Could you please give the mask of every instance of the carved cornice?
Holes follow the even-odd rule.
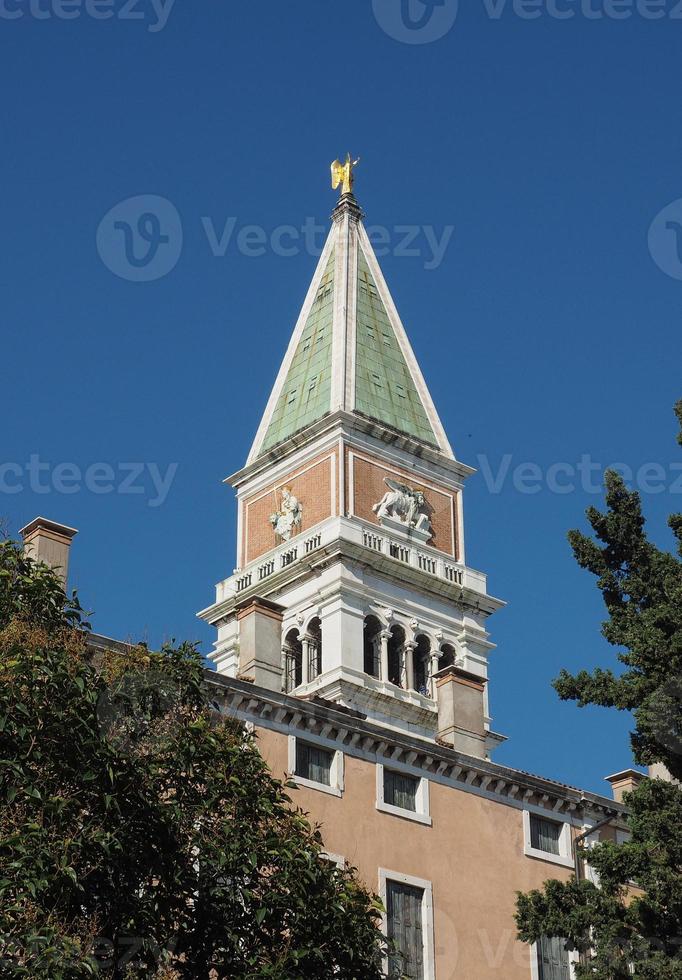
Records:
[[[337,743],[340,750],[349,755],[368,756],[400,762],[419,769],[429,778],[515,806],[530,804],[564,815],[569,819],[591,817],[600,819],[609,812],[624,815],[627,811],[623,806],[609,799],[551,780],[464,755],[435,741],[431,742],[350,716],[342,709],[273,692],[206,670],[205,679],[216,708],[222,713],[261,727],[292,733],[313,734]]]
[[[490,615],[507,604],[492,596],[446,580],[414,566],[409,566],[395,558],[375,551],[339,535],[288,565],[276,571],[264,581],[254,576],[250,584],[237,594],[233,594],[201,611],[198,616],[215,625],[223,622],[232,615],[238,603],[256,596],[265,596],[276,601],[294,581],[307,578],[334,563],[352,562],[379,573],[389,580],[399,580],[415,586],[423,594],[428,594],[448,599],[461,609]],[[252,571],[257,563],[253,561],[248,570]],[[298,543],[298,537],[291,541],[292,547]]]
[[[287,439],[263,453],[239,470],[227,477],[224,481],[236,489],[263,471],[267,471],[296,450],[332,433],[352,439],[353,432],[358,431],[390,446],[394,446],[447,472],[448,471],[463,481],[476,472],[475,468],[447,456],[436,447],[432,447],[386,425],[357,413],[338,410],[329,413],[294,433]]]

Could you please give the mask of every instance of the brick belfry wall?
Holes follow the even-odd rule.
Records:
[[[430,516],[434,535],[429,542],[430,546],[457,558],[456,520],[453,521],[457,506],[456,493],[445,489],[437,489],[433,483],[423,480],[420,474],[413,473],[376,461],[372,461],[347,449],[347,485],[352,484],[353,490],[352,508],[355,515],[363,520],[377,524],[379,523],[372,507],[381,500],[387,490],[384,480],[388,477],[423,490],[430,509]],[[348,489],[346,498],[350,500]]]
[[[336,452],[327,453],[296,468],[289,474],[243,502],[243,517],[244,539],[240,560],[242,564],[248,564],[280,544],[268,517],[280,507],[282,489],[286,487],[297,497],[303,508],[301,525],[294,535],[306,532],[319,522],[337,513],[337,494],[331,492],[338,482],[336,478],[337,458]]]

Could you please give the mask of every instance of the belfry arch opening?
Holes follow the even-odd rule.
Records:
[[[382,625],[378,618],[372,614],[365,617],[364,623],[363,642],[364,646],[363,661],[363,669],[366,674],[375,678],[380,678],[381,672],[381,637]]]
[[[319,676],[322,672],[322,625],[319,617],[316,617],[309,623],[307,631],[308,651],[308,681],[312,680]]]
[[[284,690],[287,694],[292,691],[302,683],[303,665],[303,646],[297,629],[290,629],[285,636],[283,644],[283,682]]]
[[[429,684],[430,670],[431,642],[427,636],[421,634],[416,639],[416,646],[413,653],[414,689],[419,693],[425,696],[430,696]]]
[[[388,681],[393,684],[399,687],[403,687],[403,666],[406,635],[404,630],[400,625],[396,625],[391,628],[391,635],[388,641]]]
[[[456,661],[456,651],[453,645],[449,644],[443,644],[441,648],[439,663],[439,670],[450,666],[454,666]]]

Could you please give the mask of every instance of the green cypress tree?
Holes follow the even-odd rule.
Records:
[[[594,538],[573,530],[568,536],[577,562],[597,577],[609,618],[603,623],[603,636],[618,649],[619,670],[584,670],[573,676],[563,670],[554,685],[561,699],[630,711],[635,725],[630,737],[635,761],[642,766],[662,762],[673,777],[682,781],[682,562],[677,555],[659,549],[647,538],[639,493],[629,490],[616,472],[606,473],[606,512],[589,507],[587,514]],[[682,980],[682,791],[676,782],[646,778],[626,799],[630,840],[622,845],[603,841],[585,853],[586,860],[599,873],[599,887],[588,881],[546,882],[543,890],[518,895],[516,919],[521,940],[534,943],[543,935],[564,937],[569,947],[582,953],[576,976],[607,980]],[[678,556],[682,556],[682,513],[670,516],[669,525],[677,541]],[[682,400],[675,408],[681,430],[678,440],[682,446]]]

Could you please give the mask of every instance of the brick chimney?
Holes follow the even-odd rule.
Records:
[[[653,779],[657,778],[680,785],[678,780],[674,779],[669,771],[663,763],[658,762],[648,766],[648,771],[649,777]]]
[[[479,758],[486,758],[485,700],[484,696],[486,680],[455,666],[450,666],[436,673],[438,717],[438,740],[468,755]]]
[[[75,529],[41,517],[37,517],[19,531],[23,538],[24,552],[35,560],[43,563],[54,569],[62,580],[65,588],[67,581],[70,548],[73,537],[79,532]]]
[[[253,597],[237,607],[236,612],[239,634],[239,678],[252,681],[257,685],[277,692],[282,689],[282,631],[283,607],[263,598]]]
[[[647,777],[643,772],[632,769],[627,769],[604,778],[611,784],[614,800],[619,803],[622,803],[624,793],[633,791]]]

